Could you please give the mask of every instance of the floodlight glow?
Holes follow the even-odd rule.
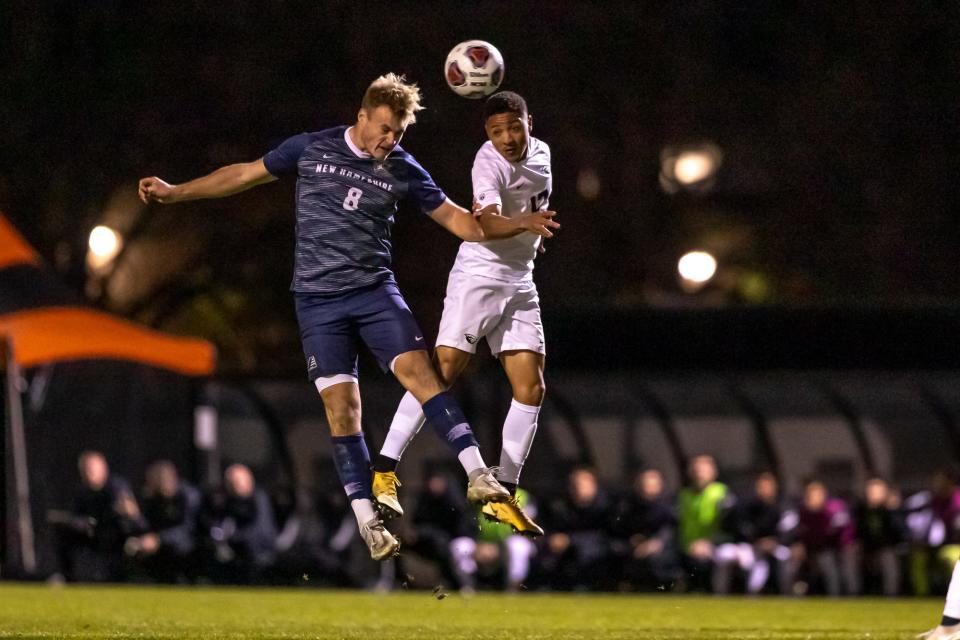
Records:
[[[717,261],[711,254],[701,251],[694,251],[688,253],[681,257],[678,263],[678,270],[681,277],[685,280],[693,283],[702,284],[707,282],[715,275],[717,268]]]
[[[703,151],[688,151],[681,154],[676,158],[673,171],[676,181],[682,185],[690,185],[706,179],[713,175],[716,169],[716,161],[712,155]]]
[[[90,266],[95,269],[99,269],[111,263],[118,254],[122,246],[122,239],[119,233],[112,229],[103,225],[98,225],[90,233],[88,241],[89,253],[87,259]]]

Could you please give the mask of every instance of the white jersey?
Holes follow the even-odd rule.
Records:
[[[489,141],[485,142],[476,154],[472,170],[474,200],[482,207],[498,204],[504,217],[513,217],[547,208],[552,187],[550,148],[545,142],[530,136],[526,158],[520,162],[513,163],[504,158]],[[527,231],[513,237],[480,242],[462,242],[453,269],[510,282],[530,280],[538,247],[542,238]]]

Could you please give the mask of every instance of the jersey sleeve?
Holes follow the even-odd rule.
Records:
[[[286,139],[277,147],[266,154],[263,158],[264,165],[270,174],[276,177],[280,177],[284,175],[295,174],[297,170],[297,164],[302,153],[312,140],[312,136],[307,133],[302,133]]]
[[[505,183],[504,177],[495,159],[490,156],[489,149],[484,145],[478,152],[475,158],[471,174],[474,200],[483,208],[492,205],[502,206],[501,190]]]
[[[427,171],[410,156],[409,163],[410,167],[408,197],[425,213],[429,214],[438,208],[447,200],[447,196],[434,181]]]

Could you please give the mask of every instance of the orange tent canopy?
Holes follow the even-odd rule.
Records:
[[[0,269],[19,264],[39,265],[39,258],[36,253],[4,216],[0,213]]]
[[[13,356],[16,362],[25,367],[66,360],[103,359],[131,360],[192,376],[212,375],[217,355],[214,346],[207,341],[164,334],[112,316],[106,313],[73,305],[69,295],[61,295],[57,290],[45,298],[46,303],[39,306],[27,299],[17,301],[17,291],[27,289],[42,291],[50,288],[52,276],[45,272],[41,258],[4,215],[0,212],[0,296],[4,295],[4,274],[17,272],[12,298],[5,300],[7,313],[0,313],[0,340],[12,338]]]
[[[56,361],[92,359],[113,359],[132,360],[192,376],[210,375],[214,370],[216,355],[213,345],[203,340],[170,336],[118,319],[97,311],[74,307],[44,307],[0,315],[0,334],[12,338],[14,359],[22,366],[29,367]]]

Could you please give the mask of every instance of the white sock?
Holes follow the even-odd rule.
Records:
[[[380,452],[384,456],[399,461],[405,450],[412,441],[424,424],[425,420],[421,405],[410,392],[406,392],[398,406]]]
[[[537,423],[540,407],[523,404],[513,398],[510,409],[503,424],[502,449],[500,459],[500,465],[501,469],[498,475],[498,479],[514,484],[518,483],[522,468],[530,451],[537,428]]]
[[[463,468],[468,476],[475,471],[486,468],[480,452],[478,446],[472,446],[464,449],[458,453],[458,458]]]
[[[960,619],[960,561],[955,566],[953,571],[948,590],[943,615],[948,617]]]
[[[365,499],[355,499],[351,501],[351,505],[357,520],[359,526],[362,526],[372,519],[376,517],[372,501],[364,498]]]

